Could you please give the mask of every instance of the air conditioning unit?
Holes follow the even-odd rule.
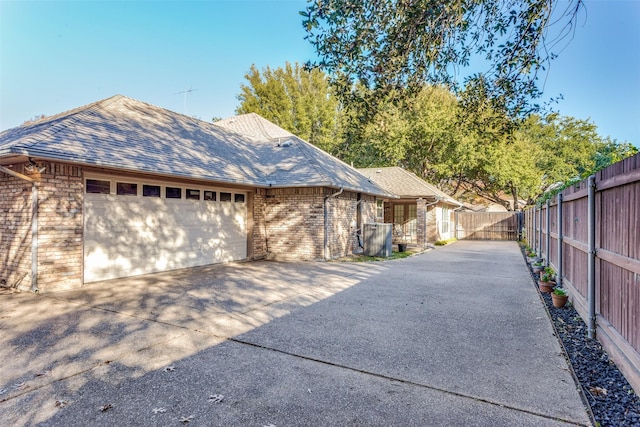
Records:
[[[385,257],[390,257],[392,254],[392,228],[393,224],[389,223],[365,223],[363,229],[364,255],[368,256]]]

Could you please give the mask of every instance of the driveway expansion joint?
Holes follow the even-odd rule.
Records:
[[[300,359],[354,372],[386,380],[393,381],[408,385],[426,389],[477,402],[482,403],[539,417],[554,421],[566,423],[568,425],[587,427],[591,427],[587,424],[577,423],[568,419],[556,417],[502,403],[495,402],[481,397],[470,395],[416,382],[394,377],[344,365],[294,353],[279,349],[231,337],[226,340],[236,343],[253,347],[258,349],[270,351]]]

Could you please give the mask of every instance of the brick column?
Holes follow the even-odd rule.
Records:
[[[417,206],[417,243],[420,248],[425,248],[427,243],[426,236],[426,200],[421,198],[416,200]]]

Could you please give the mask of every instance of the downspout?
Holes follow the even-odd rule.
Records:
[[[588,177],[588,320],[588,337],[592,339],[596,338],[596,303],[595,299],[596,295],[596,274],[595,269],[596,247],[596,229],[595,206],[595,189],[596,191],[595,174]]]
[[[37,281],[38,267],[37,263],[38,243],[38,192],[35,180],[27,176],[14,171],[3,166],[0,166],[0,171],[23,180],[30,182],[32,185],[32,235],[31,256],[32,260],[31,267],[31,292],[38,293]]]
[[[329,241],[328,236],[328,206],[327,202],[329,198],[334,198],[338,196],[343,193],[344,189],[342,186],[339,191],[330,195],[324,197],[324,253],[324,257],[325,261],[330,260]]]

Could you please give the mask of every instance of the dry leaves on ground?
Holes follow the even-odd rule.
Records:
[[[588,390],[595,396],[606,396],[607,394],[607,390],[603,388],[599,387],[595,386],[597,387],[592,387]]]

